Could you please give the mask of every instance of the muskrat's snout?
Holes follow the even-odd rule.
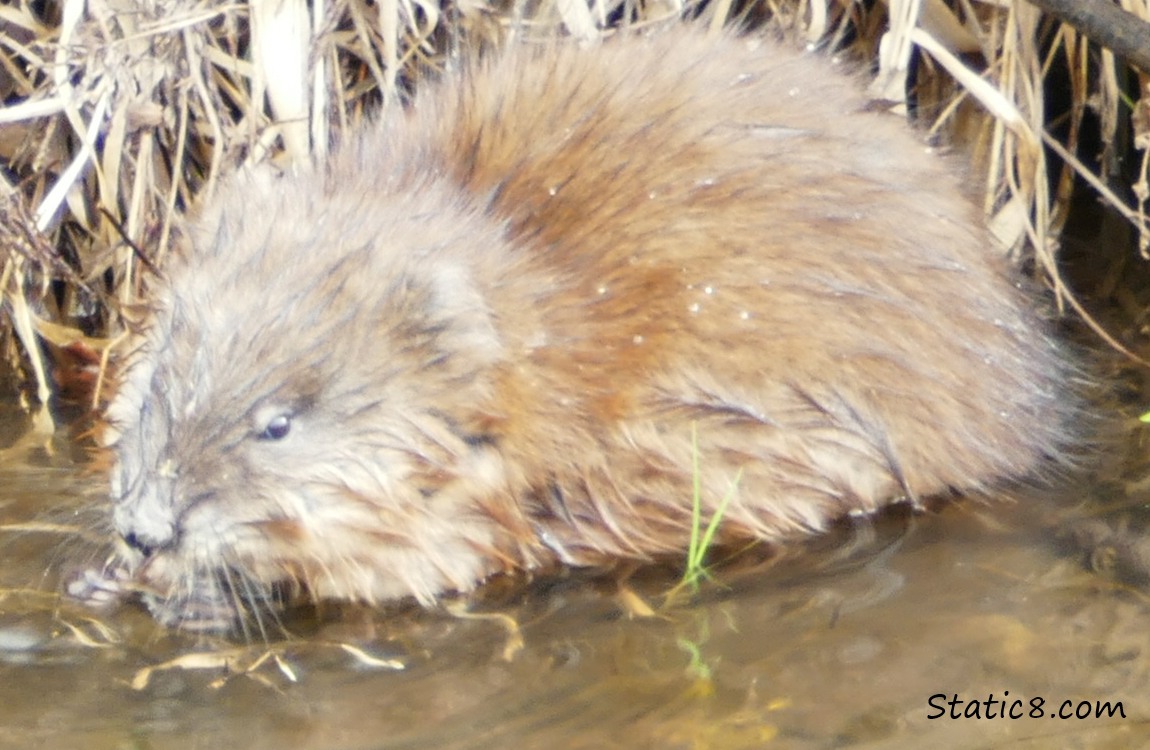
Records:
[[[132,482],[132,493],[115,497],[113,519],[115,528],[120,538],[130,549],[146,558],[152,556],[156,551],[174,546],[178,535],[177,525],[170,504],[147,490],[161,483],[156,481],[147,486],[144,479],[137,477]]]

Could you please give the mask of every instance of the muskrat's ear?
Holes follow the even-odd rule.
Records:
[[[436,266],[431,276],[430,314],[433,319],[445,324],[442,336],[455,348],[466,351],[481,363],[491,363],[501,358],[503,351],[503,345],[496,328],[491,309],[479,288],[469,268],[459,264],[441,264]]]

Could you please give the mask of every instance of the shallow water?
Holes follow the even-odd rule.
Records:
[[[0,748],[244,748],[278,750],[377,748],[686,748],[1126,748],[1150,745],[1150,641],[1146,636],[1147,594],[1086,571],[1079,556],[1058,551],[1053,530],[1107,502],[1136,509],[1141,500],[1095,490],[1091,503],[1037,496],[989,505],[967,500],[922,514],[895,513],[876,522],[840,529],[779,560],[724,567],[694,600],[663,607],[662,594],[675,583],[670,571],[641,571],[621,586],[615,578],[574,575],[525,587],[493,586],[473,608],[492,616],[476,619],[408,608],[385,613],[346,608],[287,620],[290,638],[277,633],[243,642],[212,641],[164,631],[135,605],[97,614],[63,603],[55,594],[60,574],[99,559],[100,545],[77,535],[100,513],[101,479],[82,473],[67,442],[20,442],[21,423],[9,419],[0,432]],[[932,718],[952,699],[988,701],[997,715],[1004,696],[1024,718]],[[1126,718],[1051,719],[1066,700],[1121,703]],[[654,616],[641,616],[636,600],[654,607]],[[1039,719],[1029,717],[1035,699],[1042,700]]]

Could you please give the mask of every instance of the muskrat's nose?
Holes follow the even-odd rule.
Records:
[[[168,544],[168,540],[161,540],[147,534],[136,531],[132,531],[123,535],[123,539],[128,546],[142,554],[145,557],[149,557],[158,549]]]
[[[159,482],[142,485],[150,491],[134,493],[117,499],[113,514],[115,527],[123,541],[132,549],[146,556],[174,544],[177,536],[176,520],[171,509],[170,489]]]

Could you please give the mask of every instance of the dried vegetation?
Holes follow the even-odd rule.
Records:
[[[322,153],[339,133],[369,117],[381,101],[401,99],[464,51],[562,32],[590,40],[617,26],[654,26],[687,16],[709,25],[763,26],[875,62],[874,98],[908,110],[943,144],[957,143],[969,150],[984,188],[987,218],[1009,252],[1035,256],[1040,274],[1069,300],[1053,265],[1075,174],[1125,217],[1128,235],[1146,255],[1148,113],[1139,99],[1148,81],[1076,32],[1024,2],[965,0],[896,0],[870,6],[838,0],[720,0],[684,5],[681,0],[528,0],[517,2],[414,0],[66,0],[55,2],[13,1],[0,4],[0,217],[0,353],[24,389],[44,403],[51,393],[75,389],[98,403],[109,358],[130,323],[146,277],[157,270],[178,235],[179,215],[239,164],[266,159],[289,160]],[[1099,134],[1086,154],[1079,144],[1085,117],[1096,123]],[[1125,8],[1150,19],[1147,0],[1131,0]],[[1124,173],[1116,167],[1122,158],[1139,166]]]

